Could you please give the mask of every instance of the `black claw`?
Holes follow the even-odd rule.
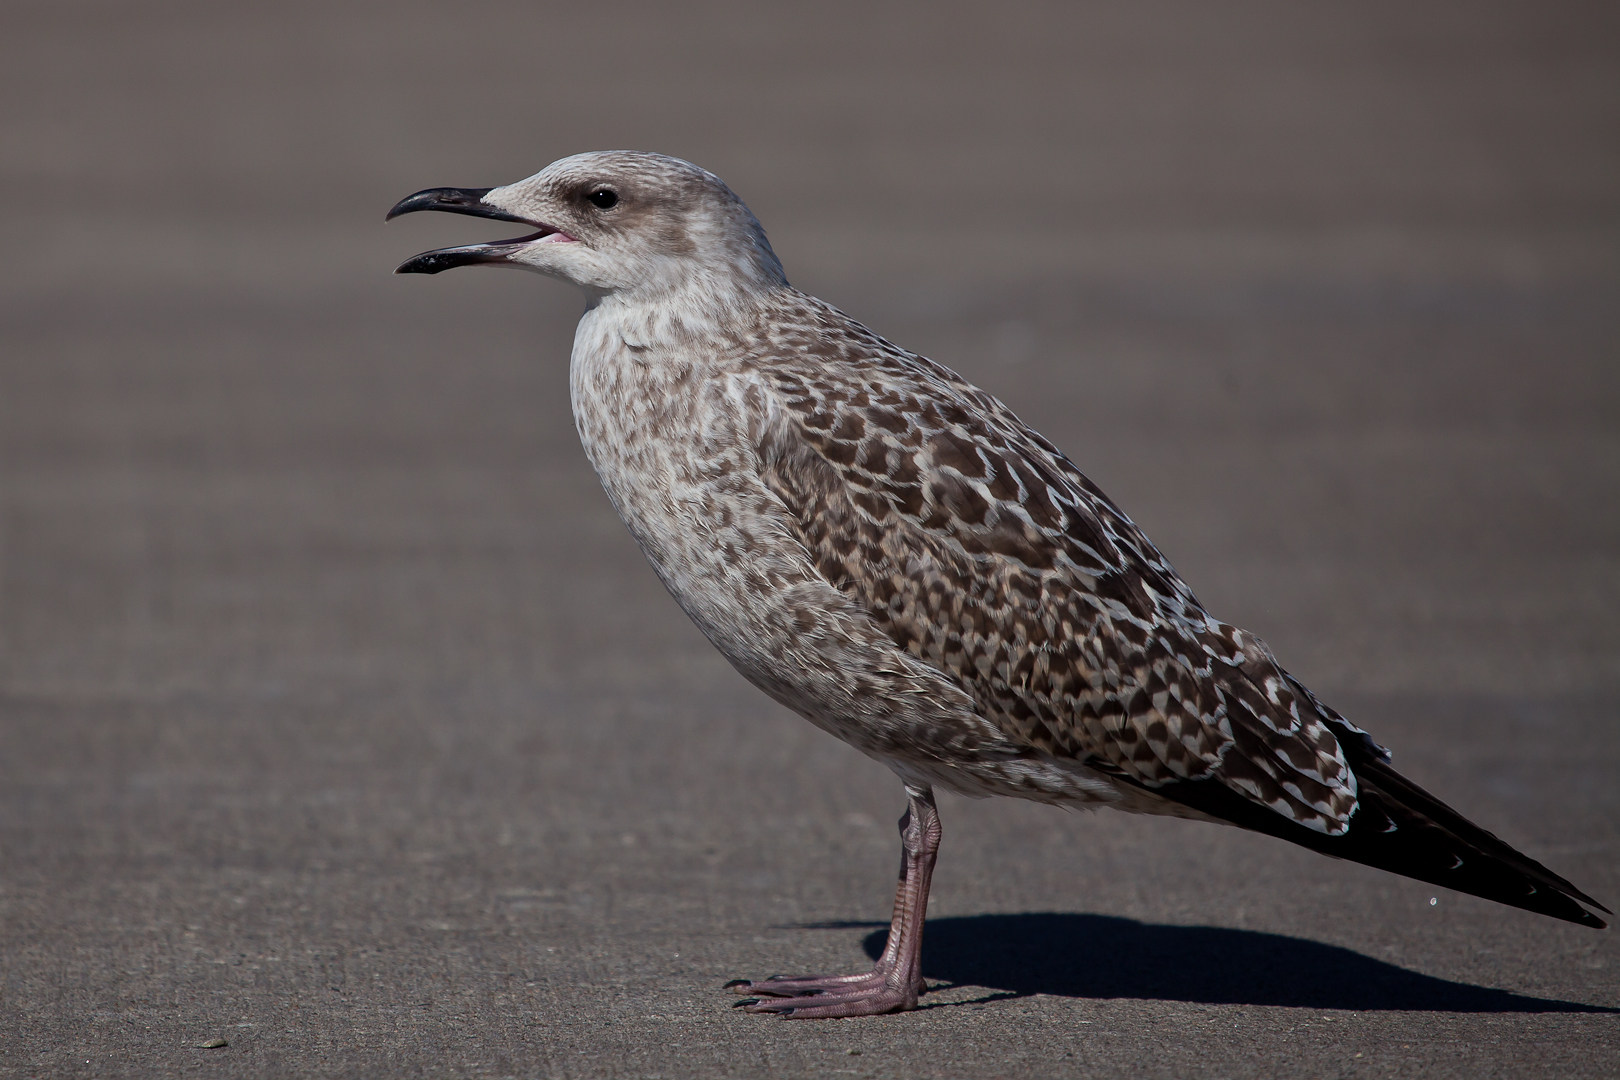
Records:
[[[796,1010],[792,1007],[788,1007],[777,1010],[779,1016],[785,1017],[791,1016]]]
[[[735,979],[723,984],[722,989],[730,989],[739,986],[747,986],[751,985],[751,981],[746,979]]]
[[[761,999],[757,998],[743,998],[733,1003],[732,1008],[743,1008],[754,1005],[759,1004]]]

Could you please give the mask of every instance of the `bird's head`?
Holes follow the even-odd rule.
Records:
[[[432,188],[413,194],[392,207],[387,219],[418,211],[435,210],[523,223],[537,231],[513,239],[425,252],[398,266],[396,273],[436,273],[458,266],[477,264],[517,267],[572,281],[595,298],[613,294],[644,294],[651,297],[694,288],[719,296],[785,285],[782,269],[757,220],[739,198],[714,175],[679,159],[645,152],[590,152],[562,159],[526,180],[495,188]]]

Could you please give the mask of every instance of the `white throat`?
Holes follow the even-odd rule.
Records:
[[[621,344],[637,351],[686,346],[713,338],[748,312],[757,308],[762,290],[753,283],[688,280],[674,286],[605,292],[587,291],[587,307],[576,336],[576,351],[589,338],[593,351]]]

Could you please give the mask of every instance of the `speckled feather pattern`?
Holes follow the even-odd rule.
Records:
[[[1003,403],[938,364],[896,347],[830,306],[782,284],[720,320],[690,320],[654,336],[634,312],[598,306],[581,322],[571,381],[580,434],[610,496],[673,596],[743,674],[788,706],[906,776],[969,794],[1000,794],[1186,815],[1187,810],[1152,793],[1176,782],[1215,779],[1316,832],[1342,834],[1357,804],[1357,786],[1338,739],[1366,737],[1298,686],[1254,635],[1212,618],[1141,531],[1053,445],[1023,424]]]

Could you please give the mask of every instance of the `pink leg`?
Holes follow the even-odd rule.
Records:
[[[920,972],[920,948],[930,882],[941,834],[939,818],[930,788],[907,785],[909,808],[900,821],[903,854],[890,933],[883,953],[870,972],[845,976],[775,977],[757,982],[737,980],[726,986],[750,997],[736,1004],[753,1013],[772,1013],[791,1018],[827,1018],[878,1014],[913,1009],[926,986]]]

